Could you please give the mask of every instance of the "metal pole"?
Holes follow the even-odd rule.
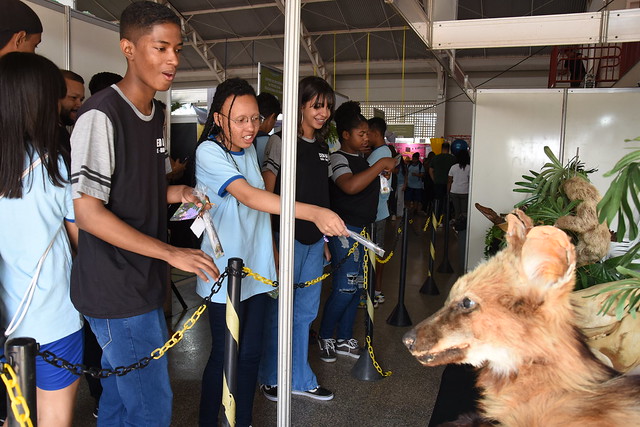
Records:
[[[387,319],[387,323],[394,326],[408,326],[413,324],[404,303],[405,295],[406,277],[406,273],[408,253],[408,228],[409,224],[408,219],[408,210],[405,206],[403,213],[402,242],[402,249],[400,273],[399,283],[398,302],[391,314]]]
[[[368,262],[362,266],[368,269],[366,288],[367,292],[366,316],[365,320],[366,336],[370,341],[371,346],[373,346],[374,312],[374,307],[373,303],[375,296],[375,273],[373,267],[375,263],[375,253],[363,247],[364,251],[369,251]],[[365,348],[358,360],[352,369],[352,375],[359,380],[370,381],[376,381],[384,377],[376,370],[368,348],[368,343],[365,342]],[[371,240],[376,242],[375,231],[375,224],[369,225]],[[363,255],[363,263],[366,261]]]
[[[237,386],[237,366],[240,335],[240,324],[239,315],[240,297],[243,263],[241,258],[230,258],[228,261],[228,272],[229,270],[227,289],[226,320],[225,343],[224,369],[223,376],[223,391],[222,400],[225,416],[222,425],[227,426],[234,427],[236,423],[236,402],[235,398]]]
[[[28,406],[32,423],[34,427],[37,425],[37,412],[35,359],[37,352],[37,344],[34,338],[16,338],[8,340],[5,346],[5,355],[8,364],[12,366],[17,376],[17,382]],[[13,427],[19,425],[11,409],[11,402],[7,396],[7,426]]]
[[[438,269],[438,272],[443,273],[452,273],[453,269],[450,263],[449,258],[449,233],[450,225],[449,227],[450,217],[450,205],[449,192],[447,192],[445,199],[444,241],[444,255],[443,260],[441,264]]]
[[[293,295],[294,243],[295,235],[294,230],[296,182],[297,126],[299,106],[298,99],[300,33],[300,0],[286,0],[285,5],[285,20],[283,94],[283,129],[282,140],[280,241],[279,296],[278,306],[279,314],[278,337],[278,377],[277,427],[288,427],[291,423],[291,383],[293,304]]]
[[[437,221],[436,216],[436,212],[439,212],[439,199],[434,199],[434,206],[432,210],[431,225],[431,237],[429,243],[429,251],[428,274],[427,278],[420,289],[420,293],[431,295],[439,295],[439,291],[436,284],[433,276],[434,274],[434,270],[435,250]]]

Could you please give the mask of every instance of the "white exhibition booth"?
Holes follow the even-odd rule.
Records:
[[[530,175],[529,170],[539,171],[548,160],[543,151],[544,145],[549,146],[560,160],[565,163],[576,155],[577,150],[587,169],[598,168],[597,172],[590,175],[590,179],[603,195],[613,178],[603,177],[628,150],[632,145],[623,141],[640,136],[640,88],[622,89],[535,89],[477,90],[474,115],[469,216],[469,226],[467,236],[467,270],[471,270],[482,260],[485,235],[491,223],[473,206],[476,202],[489,207],[500,213],[507,213],[527,194],[513,192],[514,183],[522,180],[522,174]]]

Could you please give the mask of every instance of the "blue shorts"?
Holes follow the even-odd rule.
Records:
[[[58,368],[48,363],[42,357],[36,356],[36,386],[42,390],[51,391],[59,390],[67,387],[80,377],[73,374],[67,370],[62,368]],[[83,329],[80,330],[56,341],[46,344],[40,346],[40,352],[47,350],[62,358],[73,364],[82,363],[83,357]]]

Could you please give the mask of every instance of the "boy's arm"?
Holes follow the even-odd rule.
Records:
[[[123,249],[142,255],[163,260],[169,264],[182,270],[195,273],[204,280],[208,282],[205,272],[215,279],[219,277],[219,272],[211,257],[199,250],[174,247],[138,231],[124,222],[105,207],[102,200],[83,194],[80,198],[74,199],[74,205],[77,227],[97,237],[106,242]]]

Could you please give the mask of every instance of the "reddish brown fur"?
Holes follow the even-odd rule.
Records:
[[[430,367],[448,363],[471,363],[480,369],[478,384],[483,391],[480,408],[484,416],[508,426],[624,426],[636,424],[640,418],[640,376],[622,376],[595,359],[576,328],[569,297],[574,285],[575,252],[566,234],[555,227],[531,227],[531,221],[521,212],[509,216],[508,247],[493,258],[459,279],[453,287],[444,307],[405,336],[405,343],[420,362]]]

